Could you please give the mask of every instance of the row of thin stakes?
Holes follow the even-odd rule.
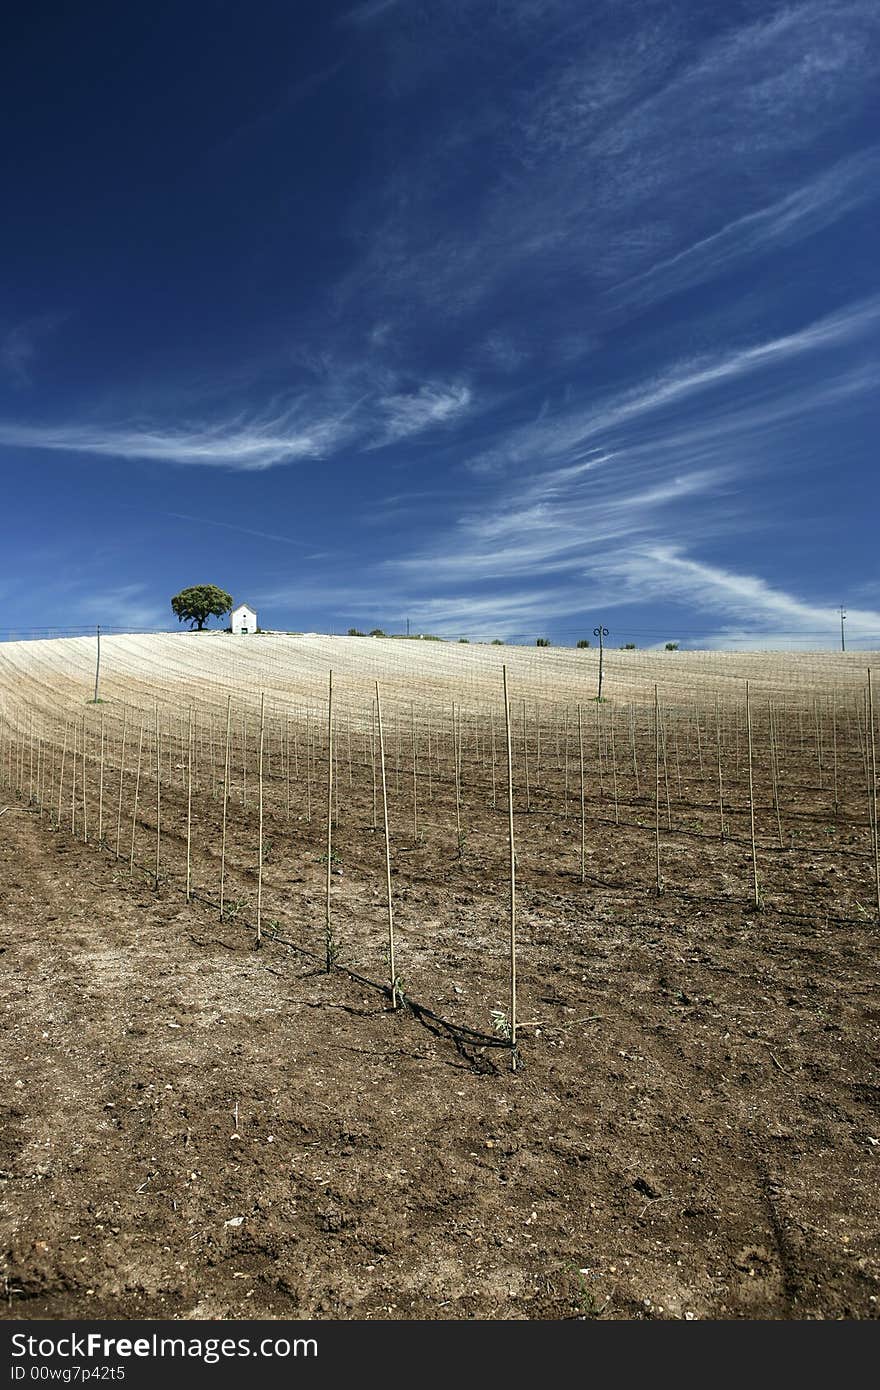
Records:
[[[427,707],[427,723],[417,732],[415,704],[409,703],[407,730],[397,703],[396,766],[389,769],[387,720],[378,681],[368,718],[339,709],[331,672],[324,700],[308,707],[294,728],[261,693],[257,743],[254,749],[243,709],[239,732],[230,694],[225,700],[225,724],[196,717],[193,707],[143,711],[122,707],[118,789],[107,784],[104,709],[99,705],[87,728],[86,715],[61,723],[56,713],[50,730],[32,707],[0,726],[0,776],[60,824],[69,806],[70,829],[128,861],[129,877],[135,876],[137,844],[143,841],[144,780],[156,783],[147,833],[155,835],[150,876],[157,887],[163,876],[163,835],[169,815],[164,802],[176,766],[184,775],[175,782],[185,808],[185,898],[197,897],[193,867],[193,813],[199,772],[210,770],[210,791],[220,810],[219,903],[221,916],[227,912],[228,874],[237,871],[227,845],[233,779],[244,807],[256,803],[258,827],[247,826],[248,844],[256,838],[256,940],[264,935],[265,810],[291,817],[291,774],[299,779],[306,820],[311,824],[325,778],[326,818],[323,963],[328,971],[340,962],[333,909],[334,826],[339,823],[340,767],[352,786],[352,744],[358,727],[363,737],[363,764],[372,775],[372,829],[383,832],[387,929],[385,990],[395,1009],[403,996],[397,967],[392,882],[392,839],[389,828],[389,772],[400,793],[401,749],[407,743],[412,765],[412,840],[420,840],[419,778],[429,797],[441,783],[440,732],[436,707]],[[507,667],[502,669],[507,795],[497,796],[496,710],[468,714],[453,704],[451,722],[451,772],[444,774],[460,861],[468,838],[462,815],[462,761],[466,732],[490,807],[507,812],[509,895],[509,1011],[501,1020],[516,1057],[516,915],[517,865],[514,847],[514,781],[521,812],[546,808],[556,739],[557,807],[564,788],[564,816],[575,784],[570,775],[570,733],[574,733],[580,809],[579,880],[587,881],[587,775],[585,706],[551,706],[549,725],[535,702],[529,714],[525,700],[510,703]],[[614,824],[623,827],[618,784],[628,775],[637,801],[653,810],[652,827],[637,821],[638,830],[654,834],[654,887],[662,894],[661,834],[664,804],[666,829],[671,831],[670,766],[682,785],[678,740],[682,722],[668,728],[656,685],[651,703],[643,706],[646,753],[637,758],[635,708],[629,705],[629,728],[615,721],[615,702],[595,703],[594,792],[605,785]],[[702,785],[714,775],[719,840],[729,837],[728,772],[740,778],[740,744],[744,755],[751,854],[751,894],[761,907],[755,810],[755,702],[750,682],[745,682],[745,720],[741,703],[732,709],[727,729],[716,698],[713,724],[709,710],[687,716],[684,751]],[[839,707],[837,700],[813,702],[815,776],[834,812],[845,802],[846,757],[858,757],[867,790],[873,876],[878,918],[880,902],[874,697],[870,670],[862,700]],[[759,728],[769,774],[780,849],[784,843],[780,796],[783,753],[799,747],[802,769],[811,736],[800,708],[782,718],[772,700],[762,706]],[[132,791],[130,823],[124,818],[126,775]],[[442,735],[449,747],[448,709]],[[240,762],[233,767],[237,733]],[[728,768],[721,756],[727,738]]]
[[[101,711],[97,758],[97,827],[90,838],[85,717],[65,723],[55,789],[54,743],[35,731],[32,710],[30,736],[17,738],[11,726],[6,732],[6,750],[0,746],[0,769],[8,786],[14,787],[38,808],[40,817],[52,812],[59,827],[68,806],[71,832],[127,861],[131,879],[136,869],[136,836],[145,763],[146,716],[132,726],[127,706],[123,711],[118,792],[111,800],[105,777],[105,718]],[[376,782],[381,790],[387,918],[386,959],[388,978],[384,988],[394,1010],[405,1000],[396,963],[385,726],[380,685],[376,680],[374,709],[379,757],[374,759],[374,826],[376,819]],[[509,862],[509,1009],[503,1018],[503,1035],[509,1044],[512,1069],[517,1067],[516,900],[516,861],[514,838],[513,760],[507,666],[502,669],[506,735]],[[333,811],[338,771],[333,673],[328,673],[326,735],[326,868],[324,918],[324,963],[328,974],[337,963],[338,953],[333,924],[332,871],[334,860],[333,829],[339,813]],[[258,947],[263,941],[264,835],[264,795],[266,783],[266,699],[261,692],[256,756],[257,862],[255,941]],[[222,750],[219,909],[222,918],[227,908],[227,840],[229,824],[230,768],[233,747],[232,696],[227,695]],[[193,882],[193,801],[196,758],[194,711],[190,705],[183,739],[186,813],[184,894],[188,902],[197,896]],[[163,731],[158,702],[152,716],[153,747],[150,751],[155,784],[155,841],[151,877],[156,888],[163,879],[162,842]],[[129,828],[123,824],[126,757],[132,755],[134,782]],[[309,715],[307,752],[309,773],[307,781],[308,821],[312,820],[311,719]],[[289,751],[288,743],[287,810],[290,814]],[[52,801],[47,796],[47,777],[52,781]],[[115,849],[109,844],[115,818]],[[47,753],[52,749],[51,771]]]

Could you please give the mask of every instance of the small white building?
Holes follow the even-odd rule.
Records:
[[[231,632],[236,635],[245,635],[257,631],[257,615],[255,610],[244,602],[232,609],[231,622]]]

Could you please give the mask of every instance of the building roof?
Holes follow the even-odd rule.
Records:
[[[245,607],[249,609],[252,612],[256,613],[256,610],[254,606],[244,601],[242,601],[234,605],[232,612],[237,612],[240,608]]]

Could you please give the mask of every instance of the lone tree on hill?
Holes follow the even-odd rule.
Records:
[[[209,616],[221,617],[231,610],[233,603],[231,595],[214,585],[197,585],[186,588],[172,598],[171,605],[174,612],[180,622],[189,621],[192,628],[202,631]]]

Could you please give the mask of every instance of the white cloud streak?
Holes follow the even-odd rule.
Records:
[[[17,448],[55,451],[127,459],[140,459],[165,463],[224,467],[248,471],[264,469],[302,459],[321,457],[338,441],[343,432],[335,422],[324,421],[299,429],[291,421],[279,418],[271,421],[248,422],[242,419],[188,429],[95,424],[43,425],[0,423],[0,445]]]
[[[470,406],[472,399],[471,390],[464,384],[445,385],[434,383],[423,384],[416,392],[391,395],[383,398],[380,404],[387,418],[382,443],[389,443],[440,425],[445,425],[461,416]]]
[[[624,588],[621,603],[641,602],[659,595],[686,604],[692,610],[725,614],[737,619],[705,639],[708,646],[740,642],[747,636],[754,640],[756,628],[765,630],[759,640],[765,647],[799,640],[805,643],[836,640],[840,625],[840,612],[834,605],[807,603],[753,575],[741,573],[690,558],[674,545],[650,547],[613,558],[608,566]],[[847,608],[846,635],[853,642],[880,639],[880,610]]]
[[[445,385],[431,381],[414,390],[376,398],[368,393],[357,395],[331,413],[320,410],[323,391],[319,388],[314,401],[306,399],[260,416],[242,414],[220,421],[170,427],[141,424],[91,422],[53,425],[0,421],[0,446],[196,466],[216,467],[244,471],[259,471],[286,464],[329,457],[345,446],[376,448],[449,423],[469,409],[473,399],[470,387],[460,384]]]
[[[782,366],[796,358],[846,344],[867,334],[880,320],[880,296],[874,296],[818,320],[799,331],[746,348],[694,362],[678,364],[663,375],[636,388],[607,398],[591,410],[581,407],[512,432],[503,444],[471,459],[471,466],[479,471],[555,457],[564,452],[594,445],[617,429],[715,387],[722,386],[766,368]],[[809,400],[805,393],[804,408],[809,408]]]
[[[772,252],[819,233],[875,197],[880,173],[880,147],[874,146],[833,166],[789,195],[753,213],[734,219],[723,228],[608,291],[610,304],[642,307],[722,275],[737,265],[760,254]]]
[[[347,298],[377,296],[409,307],[417,301],[445,319],[462,319],[524,287],[600,289],[629,284],[604,310],[656,297],[720,271],[733,260],[810,235],[874,194],[876,152],[868,151],[797,188],[795,167],[786,179],[786,158],[801,153],[863,109],[873,86],[880,38],[880,15],[868,0],[809,0],[727,25],[695,50],[673,5],[665,15],[645,15],[624,37],[603,35],[601,23],[571,37],[569,51],[553,52],[538,76],[499,97],[493,83],[460,110],[444,111],[408,164],[391,175],[363,212],[374,228],[371,245],[347,284]],[[452,40],[441,18],[418,27],[421,45],[474,61],[474,51],[460,52],[468,22],[462,16]],[[396,45],[388,34],[391,83],[407,86],[407,73],[393,67],[413,62],[412,44]],[[497,171],[476,200],[460,196],[461,182],[473,176],[476,161]],[[557,292],[545,300],[558,311]],[[554,353],[555,333],[545,350]]]

